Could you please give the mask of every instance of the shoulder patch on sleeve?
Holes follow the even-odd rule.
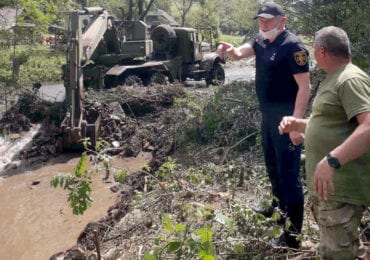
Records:
[[[308,60],[308,59],[306,51],[303,50],[301,51],[294,52],[294,57],[295,61],[299,66],[303,66],[307,64]]]

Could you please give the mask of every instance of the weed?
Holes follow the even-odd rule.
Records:
[[[123,183],[126,181],[128,172],[126,169],[119,169],[121,170],[117,170],[117,171],[114,175],[114,179],[116,182]]]

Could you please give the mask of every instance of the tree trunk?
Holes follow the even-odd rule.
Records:
[[[133,0],[129,0],[128,9],[129,7],[128,13],[127,20],[131,21],[133,18],[133,9],[134,5]]]
[[[150,0],[149,4],[147,6],[145,11],[141,14],[140,15],[139,20],[143,20],[145,16],[146,16],[154,2],[156,1],[154,0]]]
[[[181,18],[181,26],[183,27],[185,24],[186,19],[186,15],[187,15],[189,11],[192,6],[193,2],[193,0],[182,0],[182,4],[180,7],[176,2],[176,0],[174,3],[178,10],[180,14]]]
[[[145,1],[143,0],[138,0],[138,13],[139,17],[143,14],[144,10],[144,5]]]

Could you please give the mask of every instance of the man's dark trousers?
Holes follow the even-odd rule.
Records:
[[[294,146],[291,141],[288,134],[280,135],[278,131],[278,127],[282,117],[287,115],[292,114],[292,108],[284,106],[270,106],[269,108],[262,112],[262,121],[261,125],[262,137],[262,143],[265,160],[265,163],[268,175],[271,182],[273,195],[278,199],[278,203],[274,202],[289,218],[292,224],[289,230],[295,233],[300,233],[302,228],[303,218],[304,199],[302,185],[300,175],[300,163],[301,145],[297,146]]]

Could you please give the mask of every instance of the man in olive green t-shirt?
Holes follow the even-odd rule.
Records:
[[[309,119],[301,119],[289,116],[283,117],[279,127],[279,133],[285,133],[296,131],[305,133],[306,165],[308,188],[313,198],[313,210],[320,229],[320,239],[319,254],[324,259],[366,259],[366,252],[359,238],[358,229],[364,209],[370,204],[370,80],[367,74],[351,63],[350,43],[347,34],[341,29],[333,26],[329,26],[322,29],[315,34],[314,53],[318,66],[328,73],[320,85],[312,107],[312,113]]]

